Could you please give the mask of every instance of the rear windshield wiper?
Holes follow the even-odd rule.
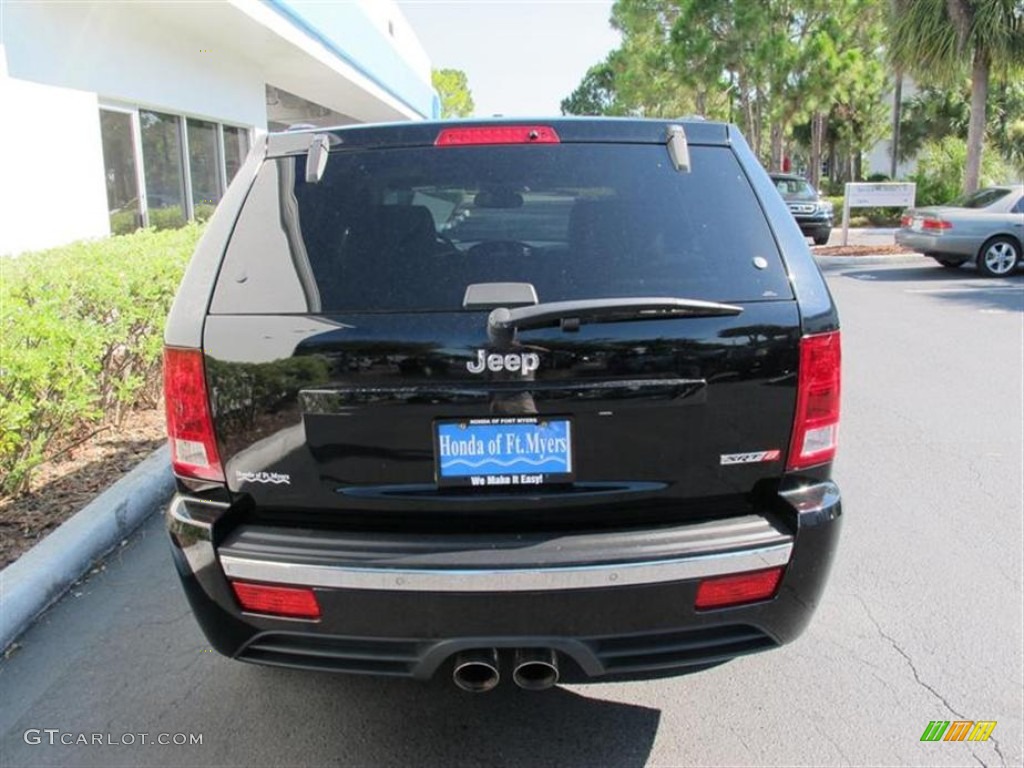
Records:
[[[501,307],[492,310],[488,318],[488,335],[494,343],[508,343],[514,338],[516,331],[558,326],[564,331],[577,331],[582,324],[664,319],[682,317],[706,317],[739,315],[744,309],[739,306],[700,300],[663,297],[637,297],[629,298],[587,299],[583,300],[544,303],[512,309]]]

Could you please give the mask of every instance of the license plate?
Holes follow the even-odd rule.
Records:
[[[913,218],[911,227],[913,231],[922,231],[923,227],[923,217],[917,217]]]
[[[435,421],[434,432],[437,484],[443,486],[468,486],[486,488],[516,487],[571,482],[574,478],[571,419],[517,416]]]

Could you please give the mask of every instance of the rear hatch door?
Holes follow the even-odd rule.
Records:
[[[305,181],[305,154],[266,161],[243,209],[221,271],[205,333],[207,372],[221,453],[230,489],[267,513],[431,525],[447,520],[462,525],[568,524],[728,514],[743,509],[756,485],[782,475],[795,402],[799,312],[771,231],[739,163],[728,146],[691,146],[691,171],[678,171],[664,144],[562,143],[532,145],[389,147],[332,152],[320,182]]]

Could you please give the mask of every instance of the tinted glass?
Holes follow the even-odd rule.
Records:
[[[960,198],[950,204],[959,207],[976,209],[986,207],[1000,200],[1009,194],[1010,190],[1003,188],[985,188]]]
[[[224,126],[223,130],[224,134],[225,164],[227,184],[231,181],[243,163],[249,151],[248,131],[237,127]]]
[[[142,225],[141,212],[136,171],[134,142],[132,132],[132,116],[127,113],[105,110],[100,110],[101,131],[105,171],[105,177],[111,230],[113,234],[124,234],[132,232]]]
[[[797,200],[816,201],[818,198],[818,192],[806,181],[801,179],[779,178],[773,178],[776,187],[784,199],[791,200]]]
[[[191,118],[187,120],[189,164],[193,202],[193,208],[196,219],[202,221],[208,219],[220,198],[219,161],[217,143],[217,124]]]
[[[141,128],[143,152],[143,164],[150,225],[159,228],[175,227],[184,224],[186,219],[184,202],[183,163],[180,130],[180,118],[140,109],[139,116]]]
[[[774,240],[746,178],[729,148],[692,147],[692,173],[676,172],[663,145],[563,145],[518,147],[415,148],[332,153],[320,184],[304,182],[305,156],[265,162],[243,209],[225,260],[213,307],[215,312],[390,311],[460,310],[467,285],[484,282],[525,282],[533,284],[541,302],[605,297],[668,296],[726,301],[773,300],[792,296]]]

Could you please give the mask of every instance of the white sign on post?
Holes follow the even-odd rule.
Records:
[[[851,207],[900,207],[909,208],[914,206],[916,187],[916,183],[881,182],[879,183],[846,183],[843,210],[843,230],[842,243],[845,247],[848,242],[849,212]]]

